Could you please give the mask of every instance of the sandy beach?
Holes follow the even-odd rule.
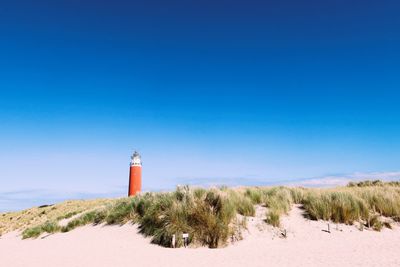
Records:
[[[244,239],[219,249],[199,248],[188,248],[170,249],[151,244],[149,239],[137,233],[137,226],[128,224],[121,226],[84,226],[68,233],[61,233],[50,235],[43,235],[37,239],[22,240],[17,232],[12,232],[0,237],[1,266],[19,267],[26,266],[38,267],[51,266],[67,267],[90,266],[223,266],[400,266],[400,229],[398,225],[394,225],[393,229],[384,229],[380,232],[368,230],[361,231],[355,226],[330,224],[331,233],[326,232],[328,227],[326,222],[306,220],[302,215],[302,210],[296,205],[287,216],[283,217],[281,228],[286,230],[286,238],[282,237],[281,231],[263,223],[264,208],[257,207],[256,217],[248,218],[247,229],[244,234]]]
[[[340,267],[400,267],[400,0],[364,1],[206,1],[84,1],[14,1],[2,1],[0,15],[0,267]]]

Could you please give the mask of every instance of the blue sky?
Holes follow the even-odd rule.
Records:
[[[22,1],[5,1],[0,8],[0,210],[10,210],[62,199],[125,195],[127,186],[129,155],[137,148],[143,156],[143,185],[145,190],[163,190],[173,188],[178,184],[273,184],[322,177],[359,177],[355,173],[392,178],[400,169],[400,107],[400,4],[395,1],[237,1]]]

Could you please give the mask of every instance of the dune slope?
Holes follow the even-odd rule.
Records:
[[[137,233],[137,226],[128,224],[121,226],[85,226],[68,233],[60,233],[41,237],[37,239],[21,240],[17,232],[8,233],[0,238],[1,266],[31,266],[35,267],[52,266],[152,266],[284,266],[400,266],[400,230],[397,224],[393,229],[383,229],[381,233],[369,230],[360,231],[354,226],[330,224],[331,233],[327,233],[327,223],[322,221],[313,221],[305,219],[299,206],[295,206],[288,215],[282,218],[282,229],[286,229],[287,238],[281,237],[281,231],[263,223],[265,216],[265,208],[258,207],[255,217],[248,218],[248,230],[244,235],[244,239],[221,249],[195,248],[188,248],[170,249],[151,244],[149,239]]]

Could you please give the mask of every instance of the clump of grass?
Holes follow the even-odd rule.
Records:
[[[42,225],[42,230],[47,233],[53,233],[57,232],[60,228],[58,224],[55,222],[46,222],[46,223]]]
[[[257,188],[247,188],[245,192],[245,196],[246,196],[251,200],[253,204],[261,204],[263,202],[263,198],[261,189]]]
[[[184,188],[178,188],[174,193],[164,193],[156,195],[152,200],[152,205],[150,205],[144,214],[139,220],[141,232],[147,236],[152,236],[152,242],[168,247],[171,246],[172,235],[176,235],[176,247],[183,246],[182,233],[189,233],[190,242],[196,243],[214,248],[226,242],[227,239],[232,230],[230,224],[235,216],[237,210],[241,210],[240,205],[229,197],[229,193],[216,189],[207,191],[197,190],[192,191],[186,187]],[[240,207],[235,207],[236,203]]]
[[[289,189],[288,189],[284,187],[276,187],[278,188],[273,188],[266,193],[266,203],[265,201],[266,206],[277,211],[282,213],[286,213],[290,210],[292,203],[291,193],[290,193]]]
[[[269,224],[275,227],[279,227],[280,225],[280,213],[276,210],[272,210],[268,212],[267,211],[266,222]]]
[[[367,206],[364,201],[356,196],[347,192],[331,192],[321,191],[323,192],[309,193],[304,201],[304,207],[311,219],[315,219],[330,220],[336,223],[352,224],[360,219],[365,219],[369,217],[369,211]]]
[[[158,244],[165,246],[171,246],[171,242],[174,228],[178,233],[183,231],[176,225],[182,224],[182,220],[186,221],[186,218],[181,218],[178,210],[174,203],[173,199],[179,199],[183,200],[184,196],[180,192],[176,192],[175,195],[167,193],[158,194],[153,199],[151,203],[146,200],[139,201],[141,207],[147,207],[142,213],[144,215],[139,218],[139,227],[141,232],[146,236],[152,236],[152,242]]]
[[[35,226],[37,227],[33,227],[25,229],[22,233],[22,237],[23,239],[32,238],[36,238],[42,234],[43,232],[40,226]]]
[[[266,215],[266,222],[271,225],[276,227],[280,226],[280,217],[282,214],[286,214],[290,211],[292,204],[292,197],[291,192],[288,188],[282,187],[276,187],[278,188],[273,188],[265,192],[265,205],[269,208]]]
[[[138,201],[136,207],[135,205],[135,210],[139,217],[143,217],[154,203],[155,197],[156,196],[150,193],[146,193],[144,196],[140,197],[138,197]]]
[[[291,194],[291,198],[293,202],[293,203],[298,204],[302,204],[308,191],[308,189],[300,187],[295,187],[297,188],[291,188],[289,189]]]
[[[255,208],[253,203],[251,199],[245,195],[233,190],[228,190],[228,197],[229,199],[235,207],[237,212],[241,215],[246,216],[255,216]]]
[[[30,238],[36,238],[40,236],[41,234],[46,233],[54,233],[59,231],[60,229],[60,227],[56,222],[48,221],[43,224],[35,227],[29,228],[23,231],[22,233],[22,237],[23,239]]]
[[[356,188],[353,192],[360,197],[365,200],[371,210],[383,216],[389,217],[393,217],[400,216],[400,189],[395,187],[387,186],[381,187]]]
[[[204,199],[197,200],[189,217],[189,223],[193,228],[193,234],[195,239],[203,245],[207,245],[211,248],[215,248],[224,243],[225,243],[232,230],[229,225],[235,216],[235,209],[234,203],[217,191],[209,191]]]
[[[235,203],[236,209],[238,213],[244,216],[255,216],[255,210],[254,206],[249,199],[245,198],[246,197],[241,197],[238,203]]]
[[[135,210],[138,200],[137,198],[134,198],[130,199],[125,199],[117,203],[110,209],[105,217],[105,220],[107,224],[119,224],[121,225],[126,223],[129,221],[133,221],[135,217]]]
[[[68,232],[80,226],[86,225],[89,224],[98,224],[102,222],[103,222],[106,217],[106,212],[102,210],[99,211],[97,210],[93,211],[90,211],[71,221],[65,226],[60,228],[61,232]]]

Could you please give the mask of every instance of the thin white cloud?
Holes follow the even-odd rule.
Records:
[[[357,172],[352,174],[334,175],[305,179],[287,180],[285,181],[273,179],[261,178],[251,174],[247,177],[235,177],[231,178],[227,177],[212,178],[208,177],[198,178],[180,178],[169,181],[165,184],[156,186],[152,185],[144,188],[144,191],[156,191],[173,190],[176,185],[186,185],[207,187],[224,185],[229,186],[267,186],[282,185],[293,186],[316,187],[332,187],[346,185],[349,181],[374,180],[378,179],[386,181],[393,180],[400,180],[400,171],[395,172],[372,172],[368,173],[362,172]],[[21,190],[0,192],[0,212],[18,210],[46,204],[52,204],[71,199],[87,199],[107,197],[121,197],[126,195],[126,186],[115,187],[111,190],[106,192],[62,192],[51,190],[40,189],[28,190]]]
[[[19,210],[36,206],[53,204],[68,200],[75,199],[89,199],[100,198],[117,197],[124,196],[123,192],[117,189],[116,191],[104,192],[62,192],[50,190],[38,189],[32,190],[26,190],[12,191],[0,192],[0,212],[5,212]]]
[[[368,173],[362,172],[358,172],[351,174],[337,175],[333,175],[316,178],[300,180],[287,183],[288,185],[293,186],[319,187],[328,187],[341,186],[345,185],[351,181],[372,180],[380,180],[387,181],[400,180],[400,172],[372,172]]]

